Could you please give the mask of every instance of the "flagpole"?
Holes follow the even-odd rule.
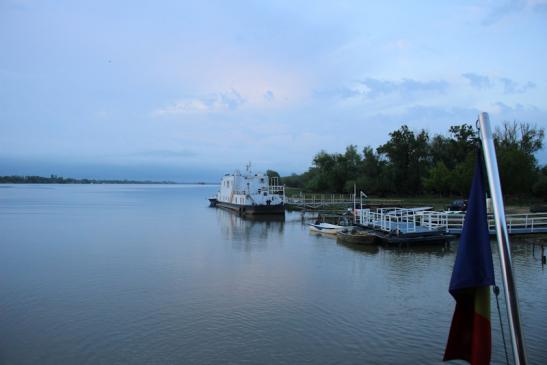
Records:
[[[501,187],[495,149],[488,113],[482,112],[479,115],[480,134],[492,200],[494,213],[496,230],[505,296],[506,300],[514,359],[516,365],[527,365],[527,359],[518,306],[518,302],[512,267],[512,262]]]

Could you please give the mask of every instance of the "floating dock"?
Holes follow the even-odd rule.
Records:
[[[392,207],[390,208],[380,208],[375,211],[368,209],[362,209],[357,212],[356,223],[371,230],[371,234],[376,236],[378,240],[385,244],[401,246],[418,245],[447,245],[449,240],[455,236],[440,227],[430,225],[420,224],[420,214],[432,208],[406,208]]]
[[[433,211],[428,208],[405,208],[394,207],[390,208],[380,208],[375,211],[368,209],[356,210],[355,220],[357,224],[374,230],[381,237],[385,237],[383,241],[392,242],[420,241],[417,237],[421,237],[426,241],[436,242],[435,236],[441,242],[443,237],[449,238],[461,235],[465,217],[465,212],[443,212]],[[506,214],[507,227],[509,234],[516,235],[541,234],[547,233],[547,213],[531,213],[527,214]],[[488,215],[489,230],[491,235],[496,235],[494,218],[492,214]]]

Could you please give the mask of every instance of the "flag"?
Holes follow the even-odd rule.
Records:
[[[458,359],[466,360],[473,365],[489,364],[491,356],[490,296],[490,286],[494,284],[494,274],[487,218],[483,172],[481,155],[478,151],[466,215],[451,279],[449,291],[456,301],[456,305],[443,361]]]

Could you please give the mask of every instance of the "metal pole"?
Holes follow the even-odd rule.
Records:
[[[358,203],[355,200],[355,195],[357,195],[357,185],[355,184],[353,184],[353,224],[357,223],[357,212],[355,209],[356,207],[354,206]]]
[[[360,215],[359,223],[362,224],[363,224],[363,215],[362,198],[362,193],[360,190],[360,210],[359,217]],[[367,220],[366,224],[368,224],[368,212],[367,215]]]
[[[505,294],[514,359],[516,365],[527,365],[527,359],[518,306],[518,302],[512,267],[512,262],[502,194],[494,143],[488,114],[481,111],[479,115],[480,133],[488,178],[493,204],[497,239],[502,272],[501,273]]]

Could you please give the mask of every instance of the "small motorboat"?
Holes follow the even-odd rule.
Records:
[[[336,235],[338,231],[339,232],[348,228],[343,226],[326,223],[322,222],[324,223],[309,224],[309,228],[310,232],[325,234]]]
[[[344,242],[356,244],[376,244],[376,236],[367,230],[357,230],[353,229],[351,230],[343,230],[336,233],[337,239]]]

